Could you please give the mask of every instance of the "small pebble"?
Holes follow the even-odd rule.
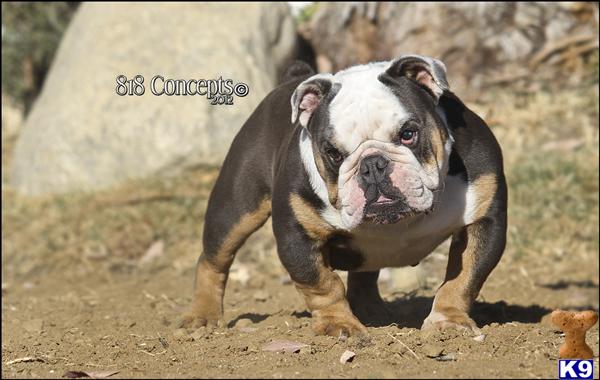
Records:
[[[442,347],[430,344],[425,344],[422,348],[423,353],[428,357],[432,358],[436,358],[442,354],[444,349]]]
[[[347,350],[341,355],[340,359],[340,363],[343,364],[347,363],[352,361],[356,354],[354,352]]]
[[[269,298],[269,294],[265,291],[264,290],[260,290],[256,292],[255,292],[253,296],[254,299],[258,301],[264,302],[265,301]]]

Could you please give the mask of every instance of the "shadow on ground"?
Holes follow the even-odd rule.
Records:
[[[551,312],[551,309],[538,305],[524,305],[508,304],[503,301],[494,303],[480,302],[475,303],[471,312],[471,316],[480,327],[492,323],[497,323],[501,324],[510,322],[533,323],[537,323],[541,321],[542,317]],[[420,328],[424,320],[430,312],[433,300],[432,297],[415,296],[411,297],[402,297],[386,303],[393,315],[393,320],[381,321],[377,323],[369,323],[369,321],[365,321],[369,326],[378,327],[386,326],[395,323],[400,327],[415,328]]]
[[[531,323],[539,323],[544,316],[550,313],[551,309],[538,305],[531,305],[527,306],[511,304],[501,301],[496,303],[480,302],[476,301],[470,314],[479,327],[493,323],[505,324],[510,322]],[[401,328],[415,328],[419,329],[431,309],[433,297],[412,296],[410,297],[401,297],[386,303],[392,317],[385,319],[378,315],[378,320],[368,321],[362,321],[365,325],[373,327],[382,327],[394,324]],[[271,315],[267,314],[244,313],[238,316],[226,325],[231,328],[241,319],[250,319],[254,324],[266,319]],[[299,319],[310,318],[311,314],[307,311],[294,311],[291,315]]]
[[[246,313],[240,315],[234,319],[228,322],[227,327],[230,328],[234,327],[239,320],[244,319],[248,319],[252,321],[252,323],[258,323],[266,319],[271,315],[267,314],[247,313]]]

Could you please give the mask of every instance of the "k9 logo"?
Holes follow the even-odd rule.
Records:
[[[593,379],[593,360],[559,360],[559,379]]]

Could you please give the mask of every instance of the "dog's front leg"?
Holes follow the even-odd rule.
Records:
[[[273,225],[276,238],[279,257],[287,270],[299,291],[303,296],[314,319],[313,327],[316,334],[336,336],[365,335],[368,331],[353,314],[346,297],[344,285],[341,279],[325,261],[321,248],[332,230],[321,218],[315,208],[298,195],[292,194],[289,198],[289,207],[278,207],[276,212],[273,212]]]

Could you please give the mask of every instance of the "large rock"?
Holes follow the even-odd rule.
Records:
[[[17,143],[11,173],[11,183],[21,192],[32,195],[77,190],[96,190],[136,177],[171,173],[189,165],[221,163],[235,134],[255,107],[275,85],[282,68],[294,57],[298,37],[287,4],[266,4],[244,3],[233,4],[187,3],[104,4],[86,3],[81,6],[64,36],[41,94],[29,116]],[[222,77],[250,85],[250,94],[244,98],[236,97],[233,105],[212,106],[204,96],[154,96],[150,91],[150,79],[157,74],[176,79],[210,79]],[[144,75],[146,91],[143,96],[116,96],[116,78],[120,73],[132,78],[137,74]]]
[[[2,189],[4,189],[6,184],[9,182],[8,170],[4,170],[4,166],[6,162],[10,162],[13,151],[14,142],[23,124],[23,112],[22,107],[17,106],[13,99],[2,91],[1,100],[1,104],[2,110],[1,121],[2,155],[3,170],[2,171]]]
[[[462,97],[476,99],[481,89],[491,84],[524,78],[553,59],[562,62],[566,60],[563,54],[572,49],[575,54],[591,53],[598,48],[598,5],[590,3],[536,3],[530,2],[450,3],[337,2],[321,4],[310,22],[303,26],[303,32],[314,46],[320,71],[335,71],[351,65],[377,60],[387,60],[406,53],[434,56],[444,61],[448,67],[450,84]],[[574,76],[572,68],[564,75],[570,79]]]

